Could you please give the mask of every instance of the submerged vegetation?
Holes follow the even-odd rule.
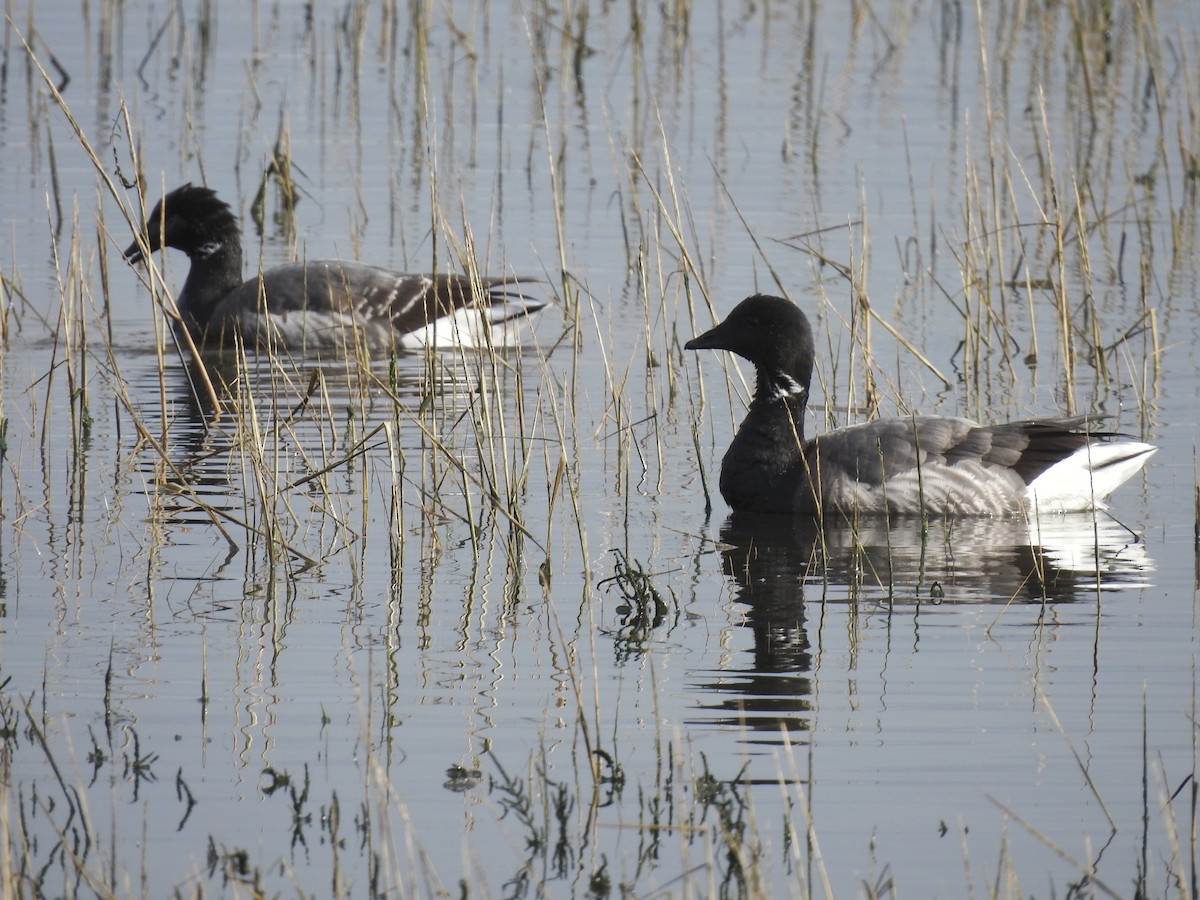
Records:
[[[960,819],[912,840],[940,851],[957,835],[956,867],[935,876],[949,895],[1027,896],[1031,867],[1065,896],[1197,896],[1196,704],[1141,727],[1142,753],[1107,783],[1140,784],[1136,820],[1113,815],[1078,735],[1098,714],[1061,725],[1046,693],[1054,630],[1070,618],[1098,694],[1101,603],[1122,589],[1145,589],[1155,565],[1133,531],[1089,523],[1082,536],[938,523],[921,530],[866,522],[835,531],[712,522],[714,460],[749,391],[740,372],[704,383],[681,345],[756,287],[802,297],[818,328],[820,428],[878,412],[950,409],[983,419],[1020,418],[1033,410],[1112,415],[1121,429],[1155,437],[1168,427],[1167,357],[1194,320],[1198,251],[1200,35],[1183,5],[965,7],[951,3],[826,11],[813,4],[718,4],[715,25],[688,3],[462,4],[424,1],[215,9],[151,3],[86,6],[71,58],[40,5],[8,20],[0,98],[6,133],[19,118],[46,208],[9,216],[51,253],[44,273],[26,252],[0,268],[0,624],[0,892],[17,896],[808,896],[913,894],[915,871],[874,836],[897,803],[887,794],[848,828],[815,759],[837,676],[848,682],[844,732],[878,741],[887,709],[858,724],[863,660],[881,628],[887,683],[905,616],[917,646],[927,617],[981,608],[986,644],[1011,625],[1027,642],[1016,676],[1035,722],[1071,749],[1065,781],[1082,782],[1094,834],[1052,834],[1006,788],[991,829]],[[428,271],[537,271],[555,296],[560,317],[521,352],[456,351],[318,360],[242,353],[215,358],[172,337],[178,259],[119,272],[118,250],[179,176],[230,186],[257,230],[256,265],[333,254]],[[883,118],[891,147],[853,133],[861,117]],[[779,119],[761,127],[760,94]],[[32,646],[45,669],[20,668]]]

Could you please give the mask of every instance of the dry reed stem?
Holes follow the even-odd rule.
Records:
[[[990,794],[985,793],[985,798],[1051,851],[1058,858],[1072,867],[1091,884],[1110,897],[1119,898],[1120,896],[1101,879],[1097,875],[1092,863],[1082,863],[1033,825],[1015,812],[1006,804],[1001,802]]]
[[[142,249],[147,268],[147,284],[153,295],[161,301],[162,296],[168,296],[161,273],[151,259],[140,228],[123,201],[123,196],[111,179],[91,145],[85,133],[74,117],[57,87],[50,79],[36,54],[12,21],[11,16],[5,16],[9,23],[16,31],[30,61],[37,70],[55,103],[66,118],[72,129],[77,143],[88,158],[109,194],[116,202]],[[141,168],[132,139],[132,132],[126,107],[122,101],[121,112],[130,142],[129,148],[136,171],[140,172]],[[178,329],[192,360],[200,364],[202,360],[198,349],[185,329]],[[181,317],[172,297],[169,302],[159,307],[175,322],[181,322]],[[138,195],[142,208],[142,222],[146,217],[144,191],[139,189]],[[210,382],[206,387],[210,401],[216,404],[217,395]],[[162,289],[162,293],[155,289],[155,284]],[[141,180],[139,176],[138,183],[140,188]]]

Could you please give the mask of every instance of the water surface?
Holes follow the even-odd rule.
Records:
[[[1195,83],[1200,21],[1188,3],[1136,4],[1101,21],[1060,8],[975,10],[954,5],[661,7],[618,4],[221,5],[220,9],[140,2],[26,10],[7,29],[0,110],[5,220],[0,575],[4,794],[11,883],[49,893],[435,894],[576,895],[605,892],[856,896],[889,887],[909,896],[1064,895],[1085,873],[1116,893],[1175,894],[1169,872],[1187,872],[1196,712],[1195,509],[1197,276]],[[901,411],[964,413],[991,420],[1079,411],[1100,414],[1162,448],[1106,515],[1024,523],[866,523],[856,530],[732,516],[711,487],[753,374],[717,356],[684,354],[681,344],[756,289],[787,293],[814,316],[821,358],[810,429]],[[409,269],[479,267],[540,275],[562,308],[529,350],[505,355],[413,355],[363,371],[336,361],[227,365],[221,413],[196,392],[141,275],[119,259],[131,230],[23,47],[25,35],[110,179],[144,177],[149,201],[188,179],[215,187],[245,222],[248,266],[334,254]],[[300,201],[291,209],[270,170],[273,153],[288,160]],[[176,290],[187,261],[170,253],[159,262]]]

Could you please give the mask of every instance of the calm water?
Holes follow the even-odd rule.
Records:
[[[189,894],[458,894],[519,895],[654,894],[860,895],[892,883],[904,896],[1065,895],[1087,864],[1113,893],[1176,896],[1171,871],[1188,872],[1196,730],[1197,187],[1200,14],[1184,0],[1122,10],[1108,23],[1006,4],[982,24],[957,4],[679,6],[620,4],[465,3],[304,5],[39,4],[6,30],[0,100],[4,224],[0,601],[5,878],[48,893]],[[856,533],[738,517],[705,492],[743,408],[749,372],[681,344],[756,289],[787,292],[815,316],[822,355],[813,428],[899,410],[963,412],[993,420],[1074,410],[1101,412],[1162,448],[1106,515],[1041,523],[873,523]],[[131,231],[20,43],[25,34],[109,176],[144,174],[151,198],[188,179],[213,185],[242,215],[250,260],[341,255],[405,269],[456,268],[470,245],[484,270],[541,274],[564,307],[529,350],[503,357],[409,356],[364,378],[338,365],[250,363],[222,416],[193,396],[188,369],[158,332],[150,290],[119,257]],[[275,147],[288,151],[301,200],[290,216],[270,180],[261,230],[250,213]],[[187,261],[162,258],[167,284],[179,287]],[[1052,285],[1065,285],[1066,331]]]

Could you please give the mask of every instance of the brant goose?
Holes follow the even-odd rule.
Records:
[[[182,250],[190,259],[190,269],[177,301],[181,322],[198,346],[220,346],[238,339],[250,346],[345,353],[360,348],[374,354],[432,346],[505,346],[515,344],[528,318],[548,304],[545,299],[526,296],[523,289],[536,279],[518,276],[472,278],[461,274],[406,274],[355,262],[317,260],[280,265],[244,282],[241,231],[230,207],[210,189],[187,184],[166,194],[150,213],[143,234],[124,253],[133,264],[165,246]]]
[[[759,294],[742,301],[719,325],[687,342],[686,349],[716,349],[734,352],[756,365],[757,385],[749,410],[722,462],[720,493],[734,510],[801,514],[922,513],[933,515],[1000,515],[1013,513],[1066,512],[1104,507],[1104,499],[1141,468],[1157,447],[1094,429],[1087,417],[1051,418],[985,425],[963,418],[936,416],[890,418],[842,428],[806,441],[804,423],[814,357],[814,342],[807,316],[789,300]]]

